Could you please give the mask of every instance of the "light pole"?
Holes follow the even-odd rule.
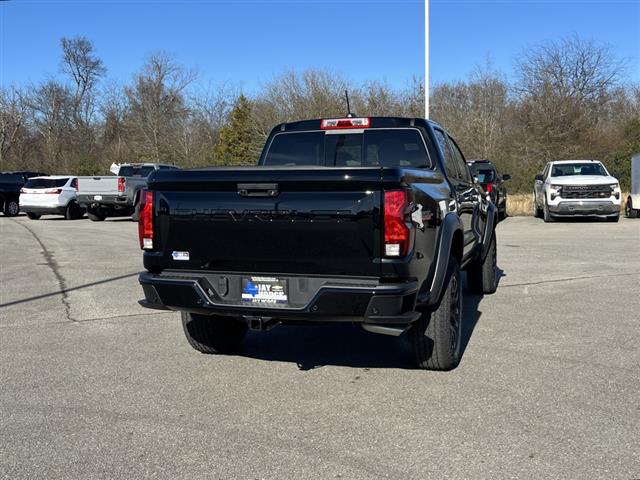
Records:
[[[424,81],[425,87],[424,91],[425,113],[425,118],[429,120],[429,0],[425,0],[424,5],[425,38],[425,76]]]

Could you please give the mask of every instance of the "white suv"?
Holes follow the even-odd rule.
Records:
[[[545,222],[552,222],[556,216],[606,216],[608,221],[617,222],[620,216],[621,192],[618,180],[610,175],[601,162],[592,160],[569,160],[548,162],[542,173],[535,176],[534,197],[534,216],[543,217]]]
[[[77,182],[77,177],[65,176],[44,176],[30,178],[21,189],[19,198],[20,210],[27,213],[28,217],[34,220],[38,219],[44,214],[55,214],[64,215],[66,219],[77,219],[83,217],[84,211],[76,202]]]

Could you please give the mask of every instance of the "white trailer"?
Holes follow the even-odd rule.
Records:
[[[640,217],[640,153],[632,156],[631,161],[631,191],[629,196],[627,199],[625,207],[625,213],[628,218],[636,218]]]

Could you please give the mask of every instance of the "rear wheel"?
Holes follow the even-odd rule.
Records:
[[[432,312],[424,311],[420,319],[415,322],[409,332],[417,366],[422,369],[433,370],[452,370],[457,366],[460,360],[462,340],[462,295],[460,271],[459,264],[455,258],[450,258],[449,263],[449,273],[445,292],[437,310]]]
[[[27,212],[27,215],[29,219],[34,220],[38,220],[40,217],[41,219],[41,214],[31,213],[33,212]]]
[[[70,201],[65,210],[65,218],[68,220],[73,220],[78,219],[82,217],[82,211],[79,205],[74,201]]]
[[[19,212],[19,205],[18,201],[14,199],[10,199],[5,201],[3,211],[4,215],[10,217],[17,216]]]
[[[476,261],[471,265],[467,271],[467,278],[470,292],[478,294],[491,294],[496,292],[498,280],[497,267],[497,248],[495,232],[492,237],[487,256],[483,262]]]
[[[205,315],[182,312],[182,322],[185,335],[189,343],[194,349],[207,354],[220,354],[231,353],[238,350],[248,330],[247,324],[242,320],[238,318],[218,315]]]

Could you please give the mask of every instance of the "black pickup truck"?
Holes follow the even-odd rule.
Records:
[[[280,324],[352,322],[371,332],[396,335],[408,332],[419,368],[448,370],[456,367],[461,355],[462,309],[461,269],[468,270],[468,283],[473,292],[492,293],[497,288],[495,223],[496,210],[473,181],[462,154],[452,138],[436,123],[417,118],[378,117],[311,120],[278,125],[272,130],[256,167],[213,168],[194,170],[158,170],[151,175],[140,208],[139,233],[146,271],[139,278],[146,299],[139,301],[144,307],[181,311],[186,338],[195,349],[205,353],[227,353],[238,349],[248,329],[265,330]]]

